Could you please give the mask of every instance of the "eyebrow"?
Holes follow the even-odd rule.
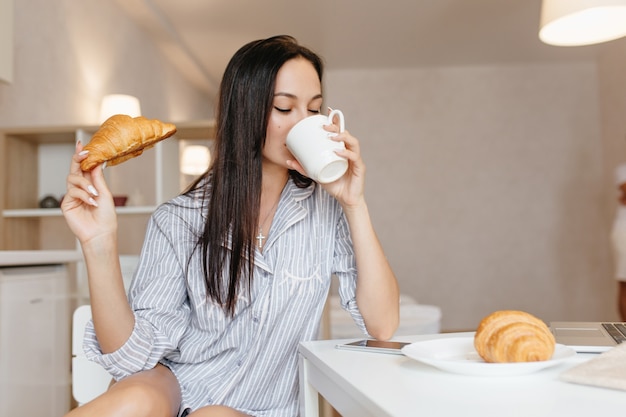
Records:
[[[274,97],[281,96],[293,99],[297,99],[297,96],[293,94],[284,92],[279,92],[274,94]],[[323,98],[322,94],[321,93],[312,97],[311,100],[312,101],[314,100]]]

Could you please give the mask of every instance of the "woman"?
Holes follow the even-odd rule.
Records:
[[[116,240],[117,225],[112,199],[99,166],[89,173],[80,171],[79,162],[86,157],[79,143],[72,162],[63,210],[68,223],[82,245],[88,272],[94,326],[87,329],[85,346],[88,357],[104,366],[117,382],[104,395],[73,411],[70,415],[161,416],[189,415],[194,416],[298,416],[297,345],[302,341],[315,339],[333,273],[338,277],[341,302],[362,329],[377,339],[389,339],[397,328],[399,317],[399,295],[397,283],[373,229],[364,197],[364,166],[356,138],[332,125],[327,127],[347,148],[337,153],[350,161],[347,173],[336,182],[321,186],[308,179],[285,145],[286,132],[301,119],[321,112],[323,64],[318,56],[286,35],[245,44],[232,58],[222,80],[218,110],[215,158],[209,170],[186,193],[159,207],[151,217],[139,264],[127,298],[121,277]]]

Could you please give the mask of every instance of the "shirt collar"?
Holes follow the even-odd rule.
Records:
[[[308,212],[301,202],[310,197],[316,191],[317,183],[313,182],[310,186],[303,188],[298,187],[290,178],[281,194],[280,199],[271,227],[269,236],[264,245],[264,252],[268,251],[279,236],[284,233],[292,225],[305,218]],[[263,253],[257,250],[255,256],[255,265],[269,272],[272,272],[270,266],[265,262]],[[232,250],[232,234],[230,231],[224,245],[227,249]]]

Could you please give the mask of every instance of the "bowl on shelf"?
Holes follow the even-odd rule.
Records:
[[[125,206],[128,198],[128,196],[122,195],[116,195],[118,196],[113,196],[114,205],[117,207],[121,207]]]
[[[55,197],[51,195],[47,195],[39,201],[39,207],[42,208],[59,208],[60,206],[60,201],[55,198]]]

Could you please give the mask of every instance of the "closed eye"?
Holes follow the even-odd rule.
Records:
[[[281,108],[277,106],[274,106],[274,109],[282,113],[287,113],[291,112],[292,109],[287,109]],[[314,114],[318,114],[320,113],[320,109],[309,109],[308,112]]]

